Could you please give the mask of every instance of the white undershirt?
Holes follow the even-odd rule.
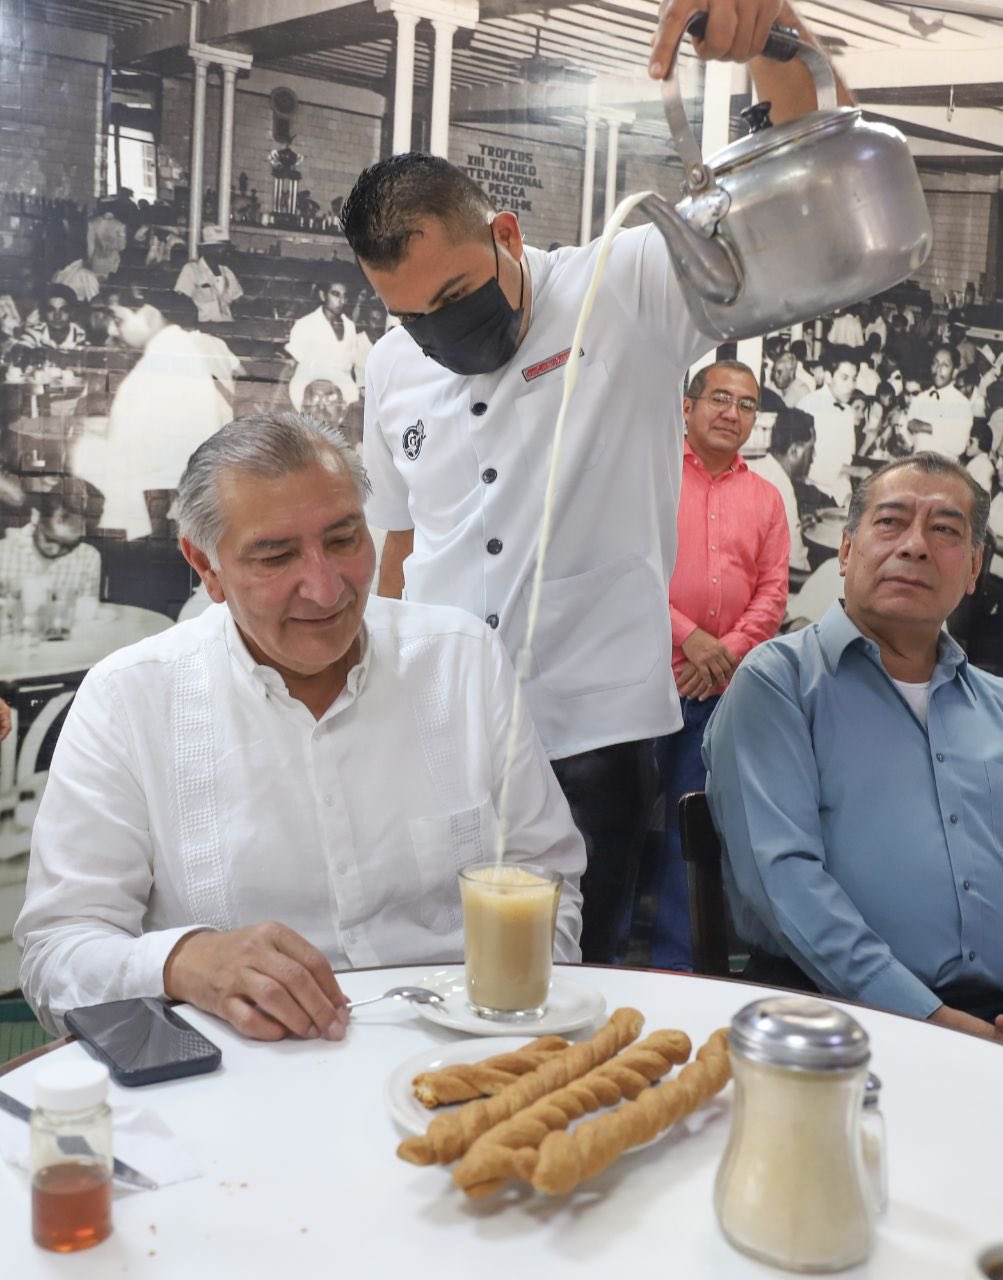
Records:
[[[928,722],[928,712],[930,681],[915,683],[898,680],[892,680],[896,687],[907,702],[919,720],[926,726]]]

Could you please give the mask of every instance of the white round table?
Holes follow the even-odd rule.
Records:
[[[204,1177],[151,1192],[118,1191],[114,1204],[115,1232],[106,1243],[69,1258],[45,1253],[31,1242],[29,1190],[25,1176],[0,1163],[0,1227],[6,1276],[108,1279],[123,1275],[193,1280],[355,1276],[368,1280],[463,1277],[475,1280],[533,1280],[665,1276],[686,1280],[726,1280],[785,1275],[734,1252],[718,1232],[712,1206],[712,1184],[729,1130],[732,1088],[657,1144],[622,1159],[568,1197],[549,1199],[515,1183],[496,1197],[468,1203],[441,1167],[417,1168],[395,1158],[401,1133],[386,1111],[383,1082],[398,1064],[429,1046],[455,1044],[459,1035],[432,1025],[411,1008],[388,1002],[357,1011],[346,1042],[246,1042],[208,1015],[180,1010],[223,1049],[223,1067],[215,1074],[127,1091],[113,1086],[112,1101],[155,1109],[204,1164]],[[1002,1239],[1003,1048],[898,1016],[853,1008],[872,1042],[872,1066],[882,1078],[889,1144],[891,1201],[871,1260],[843,1275],[881,1280],[967,1280],[967,1268],[981,1245]],[[646,1030],[680,1026],[697,1045],[764,989],[738,983],[625,969],[581,968],[568,973],[603,992],[609,1009],[630,1004],[646,1014]],[[418,980],[423,968],[347,973],[342,986],[356,999]],[[42,1057],[2,1077],[0,1087],[30,1103],[32,1078]],[[55,1051],[68,1056],[84,1052],[73,1043]]]
[[[87,670],[112,652],[153,635],[173,625],[173,621],[168,615],[131,605],[98,603],[92,620],[75,623],[70,634],[65,640],[45,640],[28,644],[20,640],[6,638],[0,650],[0,684],[77,674]]]
[[[816,523],[803,527],[802,536],[808,542],[829,551],[838,551],[841,544],[846,518],[846,512],[838,508],[823,508],[818,510]]]

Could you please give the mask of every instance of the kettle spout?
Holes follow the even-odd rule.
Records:
[[[728,304],[736,300],[743,287],[744,273],[731,247],[721,235],[703,235],[691,227],[670,203],[652,193],[638,205],[651,219],[662,234],[681,280],[692,287],[705,301],[715,304]]]

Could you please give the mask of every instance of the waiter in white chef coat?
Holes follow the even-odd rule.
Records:
[[[373,484],[370,517],[389,531],[381,565],[380,593],[461,606],[497,629],[513,657],[523,641],[553,435],[571,339],[597,256],[598,244],[544,253],[525,244],[515,213],[496,210],[477,184],[442,158],[411,153],[389,157],[363,172],[342,209],[342,224],[362,269],[389,311],[403,322],[377,343],[366,366],[365,463]],[[681,388],[687,367],[714,344],[694,328],[661,235],[652,226],[623,231],[614,242],[587,332],[563,446],[527,702],[587,847],[582,946],[585,961],[609,962],[615,954],[618,924],[631,897],[656,786],[652,739],[682,725],[671,670],[667,586],[675,560],[682,440]],[[754,57],[777,19],[808,33],[791,7],[776,0],[679,0],[668,7],[654,40],[650,73],[661,77],[686,20],[700,7],[710,14],[702,55],[741,60]],[[816,108],[813,84],[803,65],[756,59],[751,68],[761,97],[770,97],[777,122]]]

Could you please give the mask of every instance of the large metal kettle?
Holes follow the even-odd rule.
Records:
[[[674,63],[662,90],[667,120],[684,168],[687,195],[674,207],[655,194],[640,205],[664,235],[697,328],[712,338],[727,340],[758,335],[824,314],[880,292],[914,273],[928,257],[932,243],[932,228],[916,168],[903,135],[891,126],[865,120],[859,108],[837,107],[835,80],[827,59],[787,28],[773,28],[763,54],[783,62],[800,56],[814,79],[819,109],[797,119],[773,126],[768,117],[769,103],[749,110],[753,131],[705,161],[686,117]],[[687,28],[702,35],[707,15],[696,14]]]

